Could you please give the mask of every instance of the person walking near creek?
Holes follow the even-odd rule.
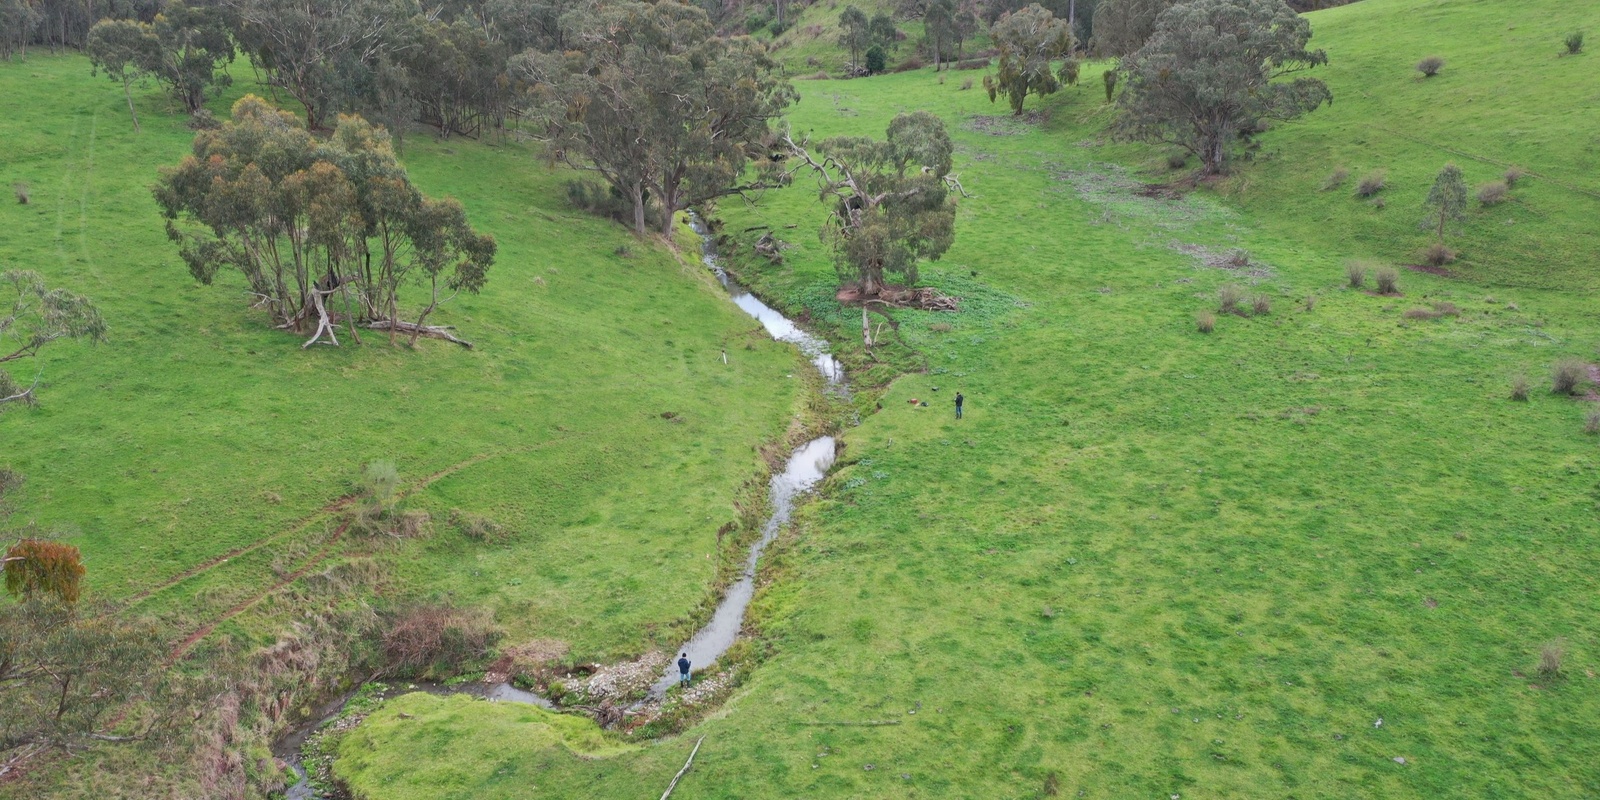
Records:
[[[963,415],[963,410],[964,396],[958,391],[954,398],[955,410],[955,415],[957,419],[961,419]]]
[[[680,675],[680,685],[689,685],[691,677],[691,663],[687,658],[686,652],[680,654],[677,664]]]

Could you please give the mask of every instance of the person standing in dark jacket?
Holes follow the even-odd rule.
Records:
[[[958,391],[954,398],[955,408],[955,415],[957,419],[961,419],[963,415],[963,408],[964,396]]]
[[[686,652],[680,654],[677,664],[680,675],[680,685],[689,685],[691,676],[691,663],[687,658]]]

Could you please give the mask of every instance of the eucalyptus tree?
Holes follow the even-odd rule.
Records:
[[[58,341],[76,339],[97,343],[105,339],[107,327],[98,309],[89,299],[65,290],[49,288],[39,273],[23,270],[0,271],[0,296],[4,305],[0,305],[0,410],[11,404],[30,404],[34,402],[38,378],[25,385],[7,371],[7,367],[37,356],[46,347]]]
[[[86,49],[94,71],[102,72],[122,86],[135,133],[141,129],[131,94],[131,84],[145,75],[147,64],[154,60],[153,51],[156,45],[146,26],[133,20],[117,19],[98,22],[87,33]]]
[[[442,327],[426,325],[428,316],[455,293],[480,291],[497,250],[493,238],[474,232],[455,200],[430,200],[414,187],[394,155],[387,133],[356,116],[341,116],[331,139],[318,141],[292,116],[249,94],[234,105],[231,119],[216,130],[198,132],[191,153],[176,167],[163,169],[153,193],[167,221],[167,231],[194,278],[207,285],[226,267],[242,272],[252,296],[277,328],[312,334],[303,347],[325,339],[338,345],[336,327],[341,310],[351,335],[359,342],[358,325],[411,337],[428,336],[471,346]],[[403,319],[399,301],[402,286],[420,282],[430,294],[413,321]],[[343,309],[331,307],[335,294],[342,298]]]
[[[692,6],[625,2],[601,7],[566,34],[575,47],[563,53],[527,52],[512,60],[512,73],[527,86],[527,112],[547,138],[551,152],[575,168],[596,172],[633,205],[634,229],[646,233],[646,206],[652,199],[660,205],[662,232],[668,232],[675,212],[720,197],[766,186],[774,169],[769,146],[772,123],[797,96],[764,45],[747,37],[718,38],[704,11]]]
[[[1312,34],[1310,23],[1280,0],[1192,0],[1163,11],[1148,42],[1122,64],[1128,78],[1127,87],[1118,99],[1120,114],[1117,131],[1122,138],[1169,143],[1201,158],[1206,176],[1225,172],[1231,148],[1243,132],[1257,130],[1268,120],[1292,120],[1333,99],[1324,83],[1306,76],[1281,81],[1284,76],[1327,63],[1324,51],[1306,49]]]
[[[1095,48],[1102,55],[1117,57],[1126,57],[1139,50],[1155,31],[1156,21],[1162,12],[1174,4],[1175,0],[1099,0],[1092,13],[1091,22]]]
[[[996,74],[985,76],[984,84],[992,103],[1002,94],[1007,98],[1014,114],[1021,115],[1026,98],[1031,94],[1042,97],[1053,93],[1071,76],[1075,81],[1076,65],[1071,56],[1073,40],[1069,24],[1037,3],[1002,17],[992,28],[991,35],[999,52],[999,65]],[[1053,63],[1057,58],[1063,61],[1059,74],[1054,70]]]
[[[338,111],[351,105],[352,82],[362,77],[366,68],[397,48],[395,28],[422,12],[415,0],[217,0],[233,18],[235,39],[265,73],[269,84],[286,92],[304,107],[308,128],[321,130]]]
[[[831,208],[820,236],[833,247],[836,269],[842,281],[856,285],[864,298],[876,298],[891,277],[915,284],[920,259],[936,260],[953,244],[956,202],[951,193],[960,191],[959,181],[951,174],[953,146],[943,121],[928,111],[897,115],[887,128],[885,141],[864,137],[835,137],[812,144],[790,138],[786,141],[799,169],[810,169],[819,180],[819,199]]]

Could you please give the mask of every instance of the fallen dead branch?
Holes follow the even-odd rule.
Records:
[[[392,330],[413,335],[440,339],[461,345],[469,349],[473,348],[472,343],[458,338],[448,331],[454,330],[453,326],[439,326],[427,325],[419,326],[410,322],[387,320],[378,320],[367,325],[368,329],[385,331]]]
[[[705,737],[703,735],[696,743],[684,765],[674,777],[659,800],[667,800],[680,780],[690,768],[699,748]]]

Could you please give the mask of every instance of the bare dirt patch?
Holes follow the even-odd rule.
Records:
[[[1013,115],[974,115],[968,119],[967,128],[975,132],[993,136],[1011,136],[1024,135],[1037,129],[1049,117],[1042,111],[1031,111],[1019,116]]]

